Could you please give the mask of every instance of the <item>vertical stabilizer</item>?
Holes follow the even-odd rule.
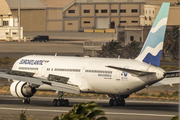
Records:
[[[161,56],[163,45],[165,33],[166,27],[168,16],[169,11],[170,3],[163,3],[156,18],[150,31],[142,49],[139,55],[136,59],[136,60],[150,64],[151,64],[155,66],[159,67]]]

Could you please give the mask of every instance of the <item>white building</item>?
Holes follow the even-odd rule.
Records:
[[[18,40],[18,23],[17,18],[13,18],[12,15],[11,11],[6,1],[4,0],[0,0],[0,4],[1,2],[0,7],[0,40],[8,40],[6,41],[10,40],[8,41],[13,40]],[[20,31],[20,38],[23,39],[23,29],[21,26]]]

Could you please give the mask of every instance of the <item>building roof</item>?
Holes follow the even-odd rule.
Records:
[[[39,0],[20,0],[20,8],[23,9],[45,9],[46,7],[46,5],[42,2]],[[6,1],[8,4],[11,10],[12,9],[17,9],[18,7],[18,0],[6,0]]]
[[[178,1],[176,0],[148,0],[149,3],[153,5],[160,5],[164,2],[168,2],[173,3]]]
[[[72,3],[118,3],[133,2],[144,2],[145,4],[146,0],[40,0],[43,2],[48,6],[46,7],[63,7],[64,8],[68,6]]]
[[[43,2],[48,6],[46,7],[63,7],[63,8],[67,6],[69,4],[73,2],[75,0],[40,0]]]
[[[1,2],[0,7],[0,15],[11,15],[12,14],[10,9],[6,1],[4,0],[0,0],[0,4]]]

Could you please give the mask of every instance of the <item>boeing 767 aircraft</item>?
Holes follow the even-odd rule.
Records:
[[[10,91],[13,96],[21,98],[23,101],[23,103],[30,104],[30,98],[34,95],[37,90],[52,90],[57,92],[58,98],[53,100],[53,105],[56,106],[62,106],[60,105],[68,106],[70,102],[66,99],[62,99],[64,91],[65,92],[77,94],[84,93],[90,93],[107,94],[111,98],[109,102],[109,106],[118,105],[125,106],[125,99],[129,97],[129,95],[158,82],[160,85],[167,79],[165,75],[179,72],[180,71],[166,72],[159,67],[164,38],[166,27],[169,10],[170,3],[163,3],[151,29],[143,47],[139,55],[136,59],[129,59],[107,58],[97,58],[75,57],[54,56],[36,55],[31,55],[23,57],[17,60],[14,64],[12,70],[5,72],[7,73],[0,72],[0,77],[14,80],[10,87]],[[172,80],[164,82],[167,84],[171,84],[175,81]]]

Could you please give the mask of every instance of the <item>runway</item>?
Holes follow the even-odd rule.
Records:
[[[29,105],[23,104],[22,103],[21,99],[20,99],[10,96],[1,95],[0,98],[0,119],[10,120],[8,119],[18,120],[19,118],[20,113],[23,109],[27,111],[27,116],[36,120],[52,120],[54,116],[60,115],[69,111],[73,105],[73,104],[77,104],[81,102],[85,102],[94,101],[98,103],[98,105],[101,105],[103,110],[105,111],[105,115],[108,119],[109,120],[159,120],[157,119],[169,120],[174,116],[178,114],[178,103],[172,102],[162,102],[142,101],[126,100],[126,106],[109,106],[108,103],[109,99],[99,99],[101,100],[95,99],[74,98],[68,98],[70,103],[70,107],[56,107],[52,106],[52,101],[55,97],[33,97],[31,98],[31,102]]]

